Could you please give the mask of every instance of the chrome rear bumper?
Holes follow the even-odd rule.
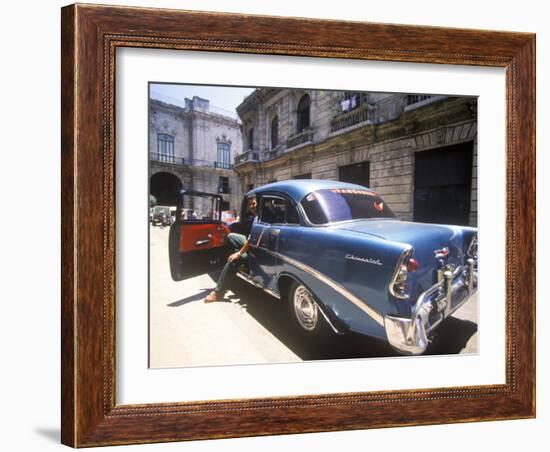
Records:
[[[421,294],[418,298],[413,309],[411,318],[407,318],[388,315],[384,317],[384,325],[389,343],[401,353],[411,355],[423,354],[429,344],[428,335],[446,318],[468,301],[477,290],[477,277],[476,260],[468,259],[466,265],[458,267],[453,271],[448,270],[441,273],[438,282]]]

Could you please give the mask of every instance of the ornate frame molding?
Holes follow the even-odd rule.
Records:
[[[62,9],[62,317],[62,443],[75,447],[382,427],[534,417],[535,407],[535,37],[531,34],[226,14],[85,5],[72,5]],[[507,190],[506,211],[506,381],[504,385],[355,393],[309,396],[120,406],[115,404],[115,214],[115,112],[114,99],[116,48],[133,47],[286,55],[504,67],[506,71],[507,136],[506,163]]]

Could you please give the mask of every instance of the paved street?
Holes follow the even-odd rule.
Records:
[[[395,352],[384,343],[355,334],[336,336],[329,346],[313,343],[305,343],[290,324],[286,309],[282,302],[239,280],[235,285],[234,292],[229,292],[226,302],[203,304],[202,299],[215,285],[216,275],[203,275],[181,282],[171,280],[168,263],[168,228],[150,227],[150,367],[157,368],[214,365],[289,362],[299,362],[305,360],[395,356]],[[447,320],[445,331],[441,333],[435,346],[429,348],[428,354],[475,353],[477,344],[477,299],[463,307]]]

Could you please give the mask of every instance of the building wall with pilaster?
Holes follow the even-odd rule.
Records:
[[[370,162],[370,187],[382,195],[400,219],[410,220],[414,219],[414,195],[415,153],[435,149],[441,149],[462,143],[472,143],[473,153],[469,221],[469,225],[477,225],[477,103],[475,98],[463,98],[435,96],[412,105],[407,103],[407,95],[382,93],[368,93],[369,120],[340,130],[332,131],[331,122],[341,114],[340,103],[343,93],[332,91],[298,90],[283,89],[270,91],[264,96],[251,97],[237,109],[239,113],[248,126],[267,123],[266,118],[278,114],[280,151],[273,155],[267,140],[259,140],[255,149],[259,154],[259,161],[240,164],[236,168],[244,188],[252,184],[256,187],[272,181],[290,179],[300,175],[311,173],[312,178],[338,180],[340,167],[361,162]],[[313,134],[312,142],[290,148],[286,147],[286,140],[296,134],[296,107],[301,97],[306,91],[311,97],[310,123]]]
[[[234,160],[235,156],[242,152],[243,146],[240,123],[232,118],[208,111],[208,102],[202,102],[199,108],[195,109],[193,103],[188,104],[188,109],[155,100],[150,100],[149,109],[149,139],[150,175],[165,172],[176,175],[180,180],[184,188],[213,193],[218,193],[220,176],[228,178],[229,186],[229,193],[222,194],[225,200],[229,202],[230,209],[239,209],[242,198],[242,184],[232,168],[220,168],[216,166],[218,159],[218,142],[227,143],[230,147],[230,165]],[[174,138],[174,162],[160,162],[157,157],[158,151],[158,133],[168,134]]]

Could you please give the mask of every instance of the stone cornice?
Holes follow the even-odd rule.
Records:
[[[257,88],[249,95],[244,99],[242,103],[238,105],[236,109],[240,118],[246,113],[254,106],[260,103],[264,102],[275,95],[283,89],[277,88]]]
[[[234,128],[239,128],[240,126],[239,122],[235,119],[218,114],[210,111],[190,110],[176,105],[170,104],[154,99],[150,99],[150,106],[158,108],[180,116],[183,118],[189,118],[198,117],[219,123]]]

